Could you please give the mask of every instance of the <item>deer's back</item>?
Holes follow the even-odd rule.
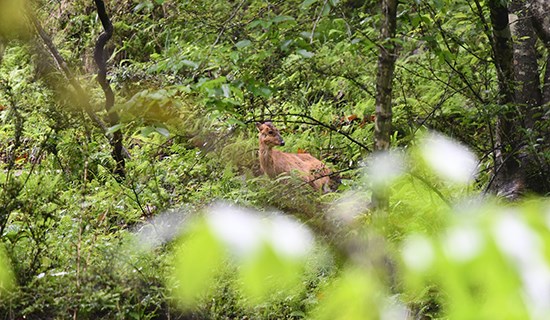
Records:
[[[269,176],[271,172],[275,176],[283,173],[287,173],[296,170],[301,172],[304,180],[312,184],[316,189],[322,189],[323,185],[329,183],[329,178],[330,170],[319,160],[307,153],[289,153],[273,150],[272,152],[273,164],[273,168],[262,168]]]

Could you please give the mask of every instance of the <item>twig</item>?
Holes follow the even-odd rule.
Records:
[[[315,21],[314,22],[310,37],[310,44],[313,44],[314,35],[317,25],[320,20],[323,13],[325,7],[328,3],[328,0],[325,0],[323,4],[320,8],[319,14],[317,16]]]
[[[287,116],[292,116],[304,118],[309,120],[313,122],[313,124],[319,125],[334,132],[338,133],[359,146],[365,150],[369,152],[371,151],[369,147],[353,138],[348,134],[331,125],[323,123],[322,121],[318,120],[311,116],[303,114],[289,113],[278,114],[284,117]]]

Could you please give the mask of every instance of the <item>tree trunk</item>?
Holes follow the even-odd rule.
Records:
[[[488,4],[490,8],[490,14],[493,33],[492,49],[493,53],[493,57],[499,82],[499,88],[500,94],[499,103],[502,105],[512,103],[514,99],[513,94],[513,84],[514,80],[513,63],[513,52],[511,32],[509,23],[508,12],[508,8],[499,0],[489,0]]]
[[[389,150],[392,130],[392,85],[396,56],[396,46],[393,40],[396,32],[396,26],[397,0],[382,0],[382,21],[380,39],[378,66],[376,85],[376,115],[374,140],[375,138],[374,152],[381,152]],[[379,190],[379,188],[374,188],[372,200],[374,206],[378,209],[387,209],[389,205],[389,200],[386,190]]]
[[[513,0],[511,3],[511,13],[517,17],[517,21],[512,21],[512,33],[515,39],[514,46],[514,64],[516,80],[515,102],[520,107],[520,112],[524,117],[524,126],[527,128],[532,128],[542,101],[540,86],[540,80],[537,61],[537,52],[535,46],[537,39],[531,19],[532,15],[525,0]]]
[[[540,157],[540,151],[545,148],[544,143],[537,143],[543,136],[540,131],[540,126],[542,114],[542,96],[539,69],[537,62],[536,37],[531,11],[532,3],[528,3],[524,0],[512,0],[508,9],[499,0],[492,0],[488,2],[491,15],[491,20],[493,27],[493,53],[499,81],[500,96],[499,103],[504,108],[498,115],[496,136],[497,144],[495,150],[495,167],[492,183],[489,187],[497,193],[511,199],[517,199],[525,190],[543,193],[549,188],[547,179],[548,165],[544,159]],[[508,11],[512,21],[508,21]],[[511,25],[511,33],[506,29]],[[508,45],[514,39],[513,46]]]
[[[550,51],[550,1],[544,0],[534,0],[532,3],[531,10],[533,17],[533,25],[539,37],[544,44],[547,51]],[[547,55],[546,67],[543,86],[542,90],[543,98],[542,104],[546,107],[546,112],[549,112],[550,94],[550,54]]]

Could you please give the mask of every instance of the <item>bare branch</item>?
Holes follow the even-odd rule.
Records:
[[[94,58],[99,70],[98,73],[97,80],[103,89],[105,96],[105,108],[107,112],[110,126],[113,126],[119,123],[119,117],[118,113],[112,110],[114,103],[114,94],[106,77],[107,71],[104,47],[112,36],[114,29],[109,17],[106,12],[105,6],[103,0],[95,0],[96,5],[99,17],[105,30],[99,37],[96,43],[94,53]],[[121,177],[125,176],[124,170],[125,166],[124,148],[122,143],[123,137],[120,129],[113,133],[112,139],[110,141],[113,148],[112,155],[116,163],[115,173]]]

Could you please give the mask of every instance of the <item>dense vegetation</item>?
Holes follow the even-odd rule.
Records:
[[[102,1],[0,1],[0,317],[4,319],[388,319],[423,318],[541,319],[550,312],[550,206],[546,198],[550,192],[550,70],[550,30],[536,10],[549,10],[543,1],[402,1],[397,8],[395,38],[380,37],[386,16],[377,1],[344,0],[216,1],[106,1],[105,8],[114,30],[102,53],[96,46],[101,34],[109,34],[109,24],[97,11]],[[260,173],[256,122],[270,119],[282,131],[288,152],[308,152],[327,163],[341,181],[337,192],[320,194],[292,174],[271,180]],[[378,104],[380,92],[391,93],[391,152],[376,156],[375,129],[385,117]],[[381,52],[394,52],[393,91],[376,86]],[[500,29],[504,11],[509,31],[508,12],[520,17],[507,44]],[[371,203],[371,196],[381,190],[389,197],[388,208]]]

